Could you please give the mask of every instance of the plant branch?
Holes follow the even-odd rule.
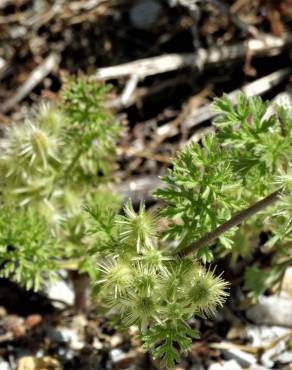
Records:
[[[252,216],[273,203],[277,200],[283,189],[279,189],[274,192],[263,199],[257,202],[251,206],[241,211],[236,214],[229,220],[219,226],[214,230],[208,233],[198,240],[192,243],[186,247],[181,250],[176,250],[175,252],[179,257],[183,257],[188,255],[199,249],[201,247],[212,241],[228,230],[238,225],[246,219]]]

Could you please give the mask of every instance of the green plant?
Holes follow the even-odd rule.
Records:
[[[84,78],[68,80],[60,95],[59,104],[45,102],[39,105],[24,122],[14,123],[7,130],[0,156],[0,182],[1,200],[0,213],[1,217],[0,242],[2,267],[0,271],[0,275],[14,279],[28,287],[38,289],[44,272],[52,271],[61,266],[57,262],[63,259],[74,259],[78,261],[80,271],[86,271],[92,276],[96,276],[96,268],[86,257],[85,251],[92,242],[91,237],[86,230],[87,216],[83,209],[84,205],[104,205],[119,208],[119,198],[111,193],[106,186],[111,180],[111,174],[115,167],[115,143],[120,135],[121,127],[103,104],[108,88]],[[7,252],[9,245],[14,251]]]
[[[99,212],[89,211],[96,222],[96,242],[98,247],[91,252],[98,257],[98,263],[102,276],[98,281],[105,304],[114,312],[118,312],[125,326],[138,324],[146,350],[150,350],[154,356],[160,358],[167,367],[171,367],[179,358],[179,354],[189,349],[192,339],[198,337],[198,332],[189,326],[188,321],[191,317],[204,317],[211,316],[226,300],[228,283],[204,265],[225,254],[234,253],[234,262],[239,256],[240,245],[234,248],[234,243],[240,242],[240,223],[246,228],[250,225],[255,225],[252,232],[257,233],[262,229],[274,234],[273,243],[287,246],[291,245],[291,183],[292,125],[291,115],[281,108],[274,106],[274,113],[268,115],[269,105],[258,98],[249,98],[239,94],[236,107],[225,97],[215,101],[214,106],[219,115],[215,122],[218,129],[217,135],[210,135],[203,139],[201,145],[192,143],[182,150],[173,161],[173,166],[163,178],[165,187],[156,191],[156,197],[165,203],[158,213],[146,211],[143,203],[136,213],[129,202],[125,207],[123,216],[109,212],[107,222],[101,224]],[[255,287],[249,285],[252,270],[248,270],[246,283],[255,296],[264,290],[257,287],[262,281],[254,281]],[[291,258],[278,266],[280,271],[291,262]],[[168,227],[163,229],[160,221],[166,218]],[[281,254],[281,247],[276,251]]]
[[[6,277],[13,275],[15,281],[25,285],[26,289],[39,289],[42,284],[44,277],[53,276],[57,268],[57,258],[61,256],[61,249],[56,240],[52,238],[48,225],[44,217],[40,216],[32,209],[26,209],[15,207],[0,207],[0,262],[1,276]]]
[[[11,276],[30,287],[39,288],[43,272],[50,273],[57,267],[59,258],[78,259],[80,271],[86,271],[96,281],[100,299],[113,313],[118,314],[123,326],[138,325],[145,348],[169,367],[179,360],[180,353],[188,350],[193,339],[200,334],[189,325],[191,317],[204,318],[213,316],[217,308],[222,306],[227,296],[228,283],[209,266],[214,260],[230,254],[233,265],[240,258],[252,255],[250,239],[264,230],[269,237],[265,248],[273,250],[273,265],[269,271],[262,272],[257,266],[253,266],[246,272],[246,285],[254,299],[271,284],[279,283],[284,272],[291,262],[291,181],[292,129],[291,108],[272,106],[258,98],[249,98],[239,94],[236,107],[225,97],[215,100],[217,134],[205,137],[200,145],[192,143],[177,154],[172,167],[162,179],[166,186],[156,192],[156,197],[163,205],[158,212],[147,210],[143,202],[136,211],[129,201],[121,214],[118,200],[107,192],[106,185],[114,166],[114,142],[118,137],[120,127],[102,105],[103,90],[90,81],[72,80],[63,91],[60,106],[42,105],[23,126],[12,125],[0,157],[1,180],[0,239],[2,276]],[[244,242],[244,251],[239,244]],[[249,235],[242,236],[247,229]],[[29,262],[32,255],[34,263]]]

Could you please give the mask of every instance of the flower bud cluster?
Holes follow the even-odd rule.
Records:
[[[182,333],[181,342],[174,338],[169,345],[176,355],[181,351],[185,350],[184,341],[197,333],[190,331],[187,321],[196,315],[205,317],[214,315],[216,308],[222,305],[227,295],[226,290],[227,284],[222,278],[217,276],[210,270],[206,270],[197,262],[188,258],[178,259],[172,256],[159,240],[159,224],[157,215],[150,211],[146,211],[144,205],[140,204],[140,208],[136,213],[129,202],[125,207],[123,216],[115,216],[116,238],[111,249],[114,252],[110,255],[106,253],[103,260],[98,264],[101,276],[98,282],[102,288],[101,293],[104,297],[107,306],[120,314],[122,321],[126,326],[137,325],[141,332],[142,338],[147,338],[147,347],[151,347],[149,340],[155,348],[155,343],[169,341],[168,336],[173,334],[173,329],[182,326],[187,329],[188,333]],[[151,340],[152,330],[154,326],[159,326],[165,337],[157,339],[154,334]],[[167,360],[167,365],[172,365],[175,358]],[[156,355],[164,359],[166,354]],[[175,348],[178,344],[179,348]]]

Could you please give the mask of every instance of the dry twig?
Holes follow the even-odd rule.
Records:
[[[60,61],[60,56],[55,53],[51,53],[41,64],[34,69],[28,78],[24,83],[16,92],[11,98],[6,101],[0,109],[1,113],[5,113],[9,112],[12,108],[22,100],[49,74],[57,67]]]
[[[244,352],[261,355],[264,352],[273,348],[279,343],[284,340],[288,339],[292,336],[292,332],[290,331],[286,333],[275,339],[270,342],[264,344],[260,346],[253,346],[238,344],[226,342],[216,343],[211,343],[210,342],[209,347],[213,349],[231,349],[240,350]]]
[[[168,72],[188,67],[201,69],[207,66],[245,57],[248,51],[254,56],[267,55],[274,55],[281,52],[288,44],[292,43],[292,35],[288,34],[285,38],[280,38],[269,35],[265,35],[262,39],[250,39],[245,42],[228,46],[214,47],[207,49],[200,49],[195,53],[170,54],[143,59],[115,66],[102,68],[99,69],[93,79],[98,80],[104,80],[113,79],[135,75],[141,80],[149,76]]]

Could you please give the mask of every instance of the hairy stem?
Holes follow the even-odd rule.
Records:
[[[179,257],[183,257],[188,255],[194,252],[203,246],[217,238],[222,234],[228,230],[238,225],[246,219],[252,216],[273,203],[277,200],[283,189],[279,189],[274,192],[263,199],[257,202],[251,206],[241,211],[236,214],[229,220],[219,226],[214,230],[208,233],[198,240],[192,243],[186,247],[181,250],[176,250],[175,252]]]

